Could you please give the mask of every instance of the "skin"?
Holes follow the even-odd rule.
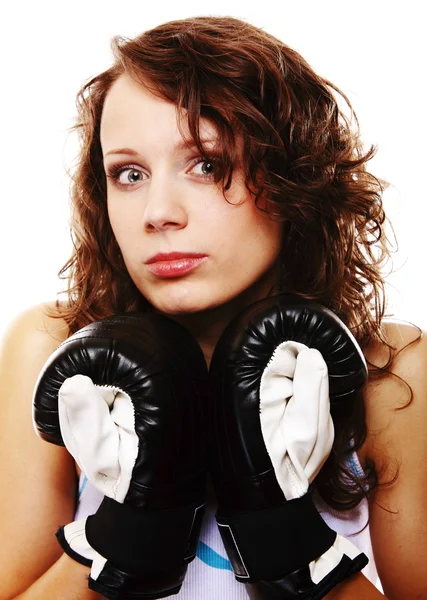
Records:
[[[134,165],[143,175],[131,191],[120,189],[108,178],[108,207],[111,223],[126,264],[135,283],[157,310],[173,316],[191,330],[201,345],[207,361],[224,326],[239,309],[274,290],[277,274],[277,259],[281,236],[280,225],[256,210],[237,175],[227,203],[211,180],[197,178],[203,168],[194,166],[197,154],[191,151],[173,151],[180,138],[174,107],[123,77],[108,94],[102,119],[101,136],[106,168],[118,162]],[[7,424],[0,437],[0,458],[3,492],[0,496],[0,582],[0,600],[60,598],[64,600],[96,600],[101,597],[87,589],[88,569],[62,554],[54,535],[58,525],[72,521],[75,509],[76,465],[65,449],[48,444],[35,436],[31,418],[32,391],[46,359],[69,334],[65,320],[47,315],[55,307],[41,305],[27,311],[12,323],[0,349],[0,421]],[[395,360],[394,371],[410,385],[414,396],[411,404],[403,410],[396,410],[408,401],[407,391],[394,376],[368,382],[364,393],[368,437],[358,456],[364,466],[371,460],[378,470],[380,482],[389,481],[399,464],[399,476],[392,485],[378,488],[370,499],[370,527],[375,558],[386,597],[392,600],[417,600],[426,598],[427,576],[424,563],[427,550],[426,482],[427,478],[427,439],[424,432],[427,419],[427,343],[425,338],[405,349]],[[156,252],[174,250],[204,252],[209,257],[197,271],[174,280],[159,280],[146,270],[145,261]],[[326,600],[377,599],[385,597],[360,573],[330,591]],[[383,328],[386,339],[398,350],[415,340],[419,332],[412,326],[385,320]],[[387,347],[372,342],[364,353],[373,364],[382,365],[387,361]],[[107,155],[107,151],[125,147],[134,148],[138,156]],[[202,122],[203,135],[214,135],[211,124]]]

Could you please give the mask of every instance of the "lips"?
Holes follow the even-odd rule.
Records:
[[[165,278],[178,277],[194,271],[198,267],[207,259],[207,255],[198,253],[192,253],[173,252],[169,253],[158,253],[146,261],[147,269],[153,274],[159,277]]]
[[[166,262],[183,259],[192,258],[202,258],[208,255],[196,253],[171,252],[169,253],[159,253],[155,255],[146,261],[146,264],[152,264],[156,262]]]

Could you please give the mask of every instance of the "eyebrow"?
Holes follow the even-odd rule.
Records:
[[[124,154],[132,156],[138,156],[139,153],[135,150],[131,148],[120,148],[116,149],[113,149],[107,152],[105,155],[106,156],[113,154]],[[173,147],[175,152],[185,149],[192,149],[196,148],[195,140],[190,140],[188,141],[182,141],[178,143]],[[201,139],[202,144],[217,142],[217,139]]]

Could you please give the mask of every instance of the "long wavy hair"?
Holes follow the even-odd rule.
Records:
[[[197,17],[163,24],[132,39],[117,37],[111,42],[115,60],[111,68],[87,81],[77,95],[78,120],[75,125],[80,141],[80,155],[71,181],[73,254],[59,274],[68,280],[68,302],[59,310],[73,332],[91,322],[119,312],[148,311],[152,308],[135,286],[127,271],[109,222],[106,203],[106,178],[100,141],[100,121],[105,97],[114,81],[123,74],[129,75],[176,105],[179,114],[186,116],[190,133],[202,155],[209,159],[209,152],[203,145],[199,135],[199,119],[204,116],[215,124],[221,143],[221,156],[215,158],[217,184],[225,191],[230,187],[237,154],[236,132],[243,141],[243,167],[247,187],[253,194],[259,210],[265,210],[284,223],[280,290],[320,302],[340,316],[364,349],[371,340],[385,341],[381,329],[386,303],[383,269],[391,254],[391,246],[385,231],[386,218],[381,200],[385,184],[367,171],[367,163],[375,153],[375,148],[363,149],[358,124],[349,100],[337,87],[317,74],[299,54],[271,35],[252,25],[232,17]],[[368,465],[365,477],[356,477],[346,466],[349,453],[360,448],[367,437],[363,399],[360,393],[334,411],[336,436],[332,453],[316,480],[316,487],[325,500],[336,509],[349,509],[379,483],[373,465]],[[382,368],[370,367],[370,377],[381,376],[391,364],[391,360]],[[269,203],[259,201],[268,197]]]

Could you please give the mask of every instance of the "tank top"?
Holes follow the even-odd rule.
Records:
[[[185,580],[180,591],[174,598],[181,600],[219,600],[247,600],[248,596],[244,585],[236,581],[225,551],[215,520],[216,501],[210,483],[207,489],[207,499],[200,539],[197,550],[196,558],[189,564]],[[374,585],[378,585],[378,578],[372,550],[368,521],[368,505],[366,499],[362,500],[356,508],[343,512],[334,510],[325,503],[320,497],[315,495],[314,499],[316,506],[325,522],[336,532],[346,538],[368,556],[369,562],[362,572]],[[90,484],[83,472],[80,477],[78,499],[76,508],[75,519],[85,518],[96,511],[103,498],[102,494]],[[359,476],[363,473],[357,454],[350,455],[349,464],[350,468]]]

